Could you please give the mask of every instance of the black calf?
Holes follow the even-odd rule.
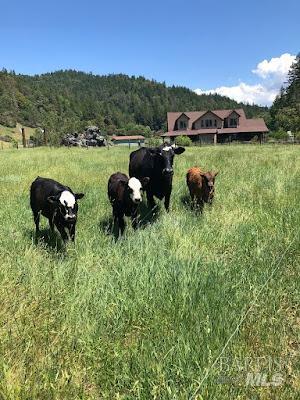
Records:
[[[40,214],[46,217],[49,221],[50,228],[53,232],[55,225],[64,241],[68,239],[68,233],[73,242],[75,239],[75,232],[78,208],[77,200],[82,198],[85,194],[79,193],[74,194],[70,188],[59,183],[52,179],[37,177],[35,181],[32,183],[30,191],[30,203],[32,210],[36,227],[36,232],[38,235],[39,229]]]
[[[142,191],[144,186],[148,183],[149,179],[148,177],[143,178],[141,181],[135,178],[129,179],[125,174],[118,172],[110,176],[108,183],[108,196],[112,206],[113,210],[114,222],[118,224],[118,228],[122,235],[126,227],[125,226],[124,215],[131,217],[133,227],[136,228],[138,223],[138,205],[142,200]]]

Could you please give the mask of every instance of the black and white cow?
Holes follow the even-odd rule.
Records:
[[[47,178],[37,177],[30,187],[30,203],[32,210],[36,227],[36,233],[38,234],[39,230],[40,214],[49,219],[50,230],[54,231],[54,224],[60,233],[63,240],[68,240],[68,234],[73,242],[75,239],[75,230],[77,219],[78,205],[77,200],[82,198],[85,194],[81,193],[74,193],[69,187],[65,186],[54,180]]]
[[[144,147],[130,153],[129,172],[130,177],[135,177],[139,179],[142,179],[147,176],[151,179],[145,189],[147,194],[148,207],[153,208],[155,205],[154,196],[161,200],[164,198],[164,202],[166,210],[169,211],[170,196],[172,190],[173,168],[173,164],[174,156],[182,154],[186,148],[173,146],[166,144],[161,145],[161,146],[153,148],[148,148]]]
[[[113,209],[114,222],[118,224],[119,231],[123,234],[125,227],[124,215],[131,217],[133,227],[136,228],[138,224],[138,205],[142,200],[142,192],[143,188],[149,181],[149,177],[144,177],[141,181],[133,177],[129,179],[126,175],[120,172],[117,172],[110,176],[108,183],[108,196]]]

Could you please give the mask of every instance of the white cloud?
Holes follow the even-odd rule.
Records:
[[[274,100],[277,94],[277,90],[273,90],[267,89],[261,84],[251,85],[241,82],[239,85],[230,87],[224,86],[214,89],[204,91],[200,89],[194,89],[197,94],[212,94],[216,93],[233,99],[239,102],[243,102],[253,104],[271,104]]]
[[[252,70],[253,73],[264,79],[269,78],[274,79],[279,78],[282,82],[286,77],[291,65],[297,57],[288,53],[284,53],[279,57],[272,58],[269,62],[268,60],[264,60],[257,65],[256,69]]]
[[[265,60],[257,64],[257,68],[251,71],[261,79],[261,81],[253,85],[242,82],[235,86],[223,86],[213,89],[205,90],[199,89],[195,89],[196,94],[202,94],[217,93],[221,95],[227,96],[239,102],[244,102],[252,104],[271,105],[279,91],[282,85],[285,81],[291,64],[295,61],[296,57],[290,54],[286,53],[278,57],[273,58],[269,61]]]

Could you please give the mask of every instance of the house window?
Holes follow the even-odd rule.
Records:
[[[180,129],[186,129],[186,121],[180,121],[179,126]]]
[[[179,129],[186,129],[186,121],[179,121]]]
[[[201,120],[201,128],[205,128],[204,127],[208,128],[212,128],[213,126],[217,126],[217,120],[209,119],[204,119],[206,120]]]
[[[230,126],[237,126],[237,119],[235,118],[230,118]]]

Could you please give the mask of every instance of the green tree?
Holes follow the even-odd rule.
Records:
[[[296,58],[289,71],[286,85],[281,89],[280,93],[275,100],[270,110],[271,121],[270,125],[273,130],[290,130],[294,132],[300,131],[300,52]]]

